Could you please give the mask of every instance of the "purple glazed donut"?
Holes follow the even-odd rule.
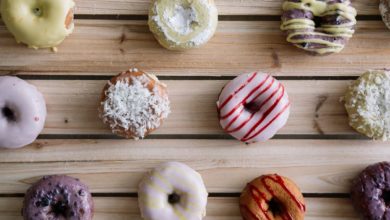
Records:
[[[24,220],[91,220],[93,217],[93,200],[87,186],[82,183],[77,179],[67,176],[61,175],[63,176],[48,176],[44,177],[32,186],[27,192],[24,199],[22,213]]]
[[[6,76],[0,76],[0,147],[5,148],[17,148],[25,146],[33,142],[37,137],[44,127],[46,116],[46,106],[45,101],[41,93],[32,85],[23,80],[16,77]]]
[[[390,162],[382,162],[372,165],[368,166],[365,170],[363,170],[357,178],[353,181],[352,188],[351,196],[356,210],[359,211],[362,216],[365,220],[390,220]]]

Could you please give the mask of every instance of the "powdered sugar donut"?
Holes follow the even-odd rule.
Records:
[[[114,133],[125,138],[132,138],[136,139],[143,138],[148,134],[159,127],[164,119],[167,118],[170,112],[170,104],[167,92],[167,86],[159,81],[156,76],[138,70],[134,68],[120,74],[114,77],[107,83],[102,92],[101,103],[99,110],[99,114],[104,123],[108,124]]]
[[[45,101],[41,93],[36,88],[36,87],[16,77],[2,76],[0,79],[0,147],[7,148],[19,148],[32,143],[43,129],[46,117],[46,108]]]
[[[214,34],[217,27],[218,19],[218,12],[213,0],[152,0],[151,6],[149,12],[149,26],[151,31],[162,46],[168,49],[175,50],[180,50],[198,47],[206,43]]]
[[[208,194],[200,174],[185,164],[177,162],[167,162],[156,168],[143,179],[139,186],[139,204],[142,216],[146,220],[201,220],[206,214],[206,207]]]
[[[388,0],[380,0],[379,9],[382,16],[382,19],[386,26],[390,29],[390,1]]]
[[[276,134],[278,130],[282,128],[286,123],[289,116],[290,108],[290,101],[283,85],[270,75],[262,73],[255,72],[250,74],[242,74],[227,84],[223,89],[220,95],[217,104],[220,122],[223,129],[237,139],[248,143],[268,140]]]

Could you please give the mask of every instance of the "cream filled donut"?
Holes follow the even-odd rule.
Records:
[[[32,143],[43,129],[46,117],[46,108],[45,101],[41,93],[36,88],[36,87],[16,77],[2,76],[0,79],[0,147],[5,148],[19,148]]]
[[[249,143],[268,140],[276,134],[286,123],[288,119],[290,111],[290,102],[286,91],[283,85],[270,75],[257,72],[249,74],[243,74],[237,77],[226,85],[222,90],[217,105],[219,116],[221,126],[225,131],[237,139],[243,142]]]
[[[206,207],[208,194],[200,174],[186,165],[178,162],[167,162],[156,168],[143,178],[139,186],[139,204],[142,216],[146,220],[201,220],[206,214]]]
[[[14,36],[18,43],[23,43],[34,49],[43,48],[51,48],[55,49],[55,46],[59,45],[66,37],[72,33],[74,28],[73,17],[74,12],[73,12],[75,4],[73,0],[2,0],[1,3],[0,10],[2,18],[8,29]]]
[[[168,49],[175,50],[180,50],[199,47],[207,42],[214,34],[217,27],[218,19],[218,12],[213,0],[152,0],[151,6],[149,12],[149,26],[151,31],[162,46]]]

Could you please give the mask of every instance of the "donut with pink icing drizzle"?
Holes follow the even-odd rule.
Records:
[[[217,105],[220,123],[223,129],[228,133],[237,139],[243,142],[250,143],[268,140],[274,136],[286,123],[288,119],[290,111],[290,102],[284,86],[270,75],[257,72],[247,74],[243,74],[230,81],[222,90]]]
[[[5,148],[19,148],[28,145],[34,141],[43,129],[46,117],[46,105],[42,94],[32,85],[23,80],[16,77],[6,76],[2,76],[0,79],[0,147]]]

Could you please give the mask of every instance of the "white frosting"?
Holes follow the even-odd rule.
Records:
[[[174,16],[170,16],[165,10],[164,16],[163,14],[165,21],[166,19],[169,26],[169,27],[177,32],[182,35],[186,35],[192,32],[193,30],[191,26],[192,22],[198,22],[197,20],[197,16],[196,11],[192,8],[194,7],[186,8],[185,8],[180,5],[175,5]]]
[[[7,148],[17,148],[25,146],[33,142],[37,137],[44,127],[46,116],[46,108],[45,101],[41,93],[36,88],[36,87],[16,77],[2,76],[0,79],[0,147]],[[13,112],[15,120],[11,120],[4,115],[5,108],[7,108]]]
[[[131,77],[131,83],[129,79],[117,81],[115,85],[109,82],[109,89],[105,92],[106,98],[101,104],[103,107],[103,121],[108,123],[114,131],[118,129],[130,130],[136,137],[144,138],[147,131],[155,129],[159,127],[163,119],[167,118],[170,111],[170,103],[167,96],[161,95],[157,86],[154,87],[152,92],[146,87],[151,80],[144,74],[137,77]],[[130,70],[134,72],[137,70]]]
[[[206,214],[206,209],[208,193],[207,192],[201,176],[196,171],[184,164],[177,162],[168,162],[154,169],[154,170],[144,177],[139,186],[139,204],[142,216],[146,220],[201,220]],[[168,196],[173,193],[180,195],[180,202],[173,205],[168,202]]]
[[[220,123],[222,127],[227,132],[237,139],[248,143],[268,140],[272,137],[286,124],[290,111],[290,102],[287,93],[284,88],[284,86],[271,76],[261,73],[252,73],[250,74],[242,74],[227,84],[221,92],[217,105],[220,115]],[[246,107],[249,103],[257,107],[255,111],[249,111]]]

